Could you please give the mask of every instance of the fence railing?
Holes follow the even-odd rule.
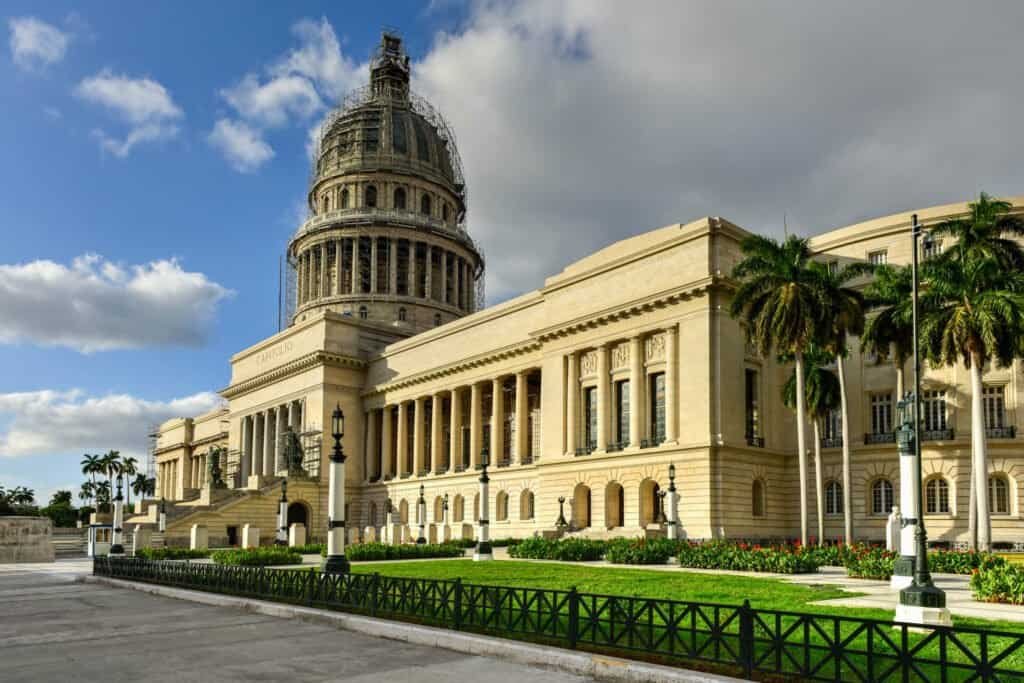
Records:
[[[841,681],[918,681],[967,682],[1024,681],[1024,634],[963,627],[939,627],[918,632],[916,626],[880,620],[751,608],[748,601],[739,606],[583,593],[575,591],[480,585],[451,580],[387,577],[376,574],[325,574],[321,572],[225,566],[201,563],[95,558],[93,571],[96,575],[363,614],[649,660],[681,666],[711,667],[750,679],[784,677],[788,680]]]

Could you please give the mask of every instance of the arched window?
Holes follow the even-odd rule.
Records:
[[[432,208],[430,196],[425,194],[421,198],[421,203],[420,210],[422,214],[429,215],[431,214],[431,210]]]
[[[394,192],[394,199],[393,203],[395,209],[399,209],[403,210],[406,209],[406,192],[404,188],[398,187]]]
[[[1008,481],[1005,475],[1001,474],[996,474],[989,477],[989,509],[991,514],[1010,514],[1009,495],[1009,488]]]
[[[931,479],[926,482],[925,492],[926,498],[926,512],[929,514],[947,514],[950,512],[949,503],[949,491],[948,484],[942,477],[937,477]]]
[[[358,310],[358,315],[360,319],[368,319],[368,310],[366,306],[360,306]]]
[[[752,482],[752,516],[757,517],[765,517],[766,502],[765,498],[766,496],[764,481],[757,479]]]
[[[826,483],[825,494],[825,502],[826,514],[837,515],[843,513],[843,496],[842,485],[837,481],[833,480]]]
[[[449,221],[450,215],[450,207],[446,201],[442,206],[442,217],[445,222]]]
[[[372,208],[377,206],[377,190],[374,185],[370,185],[366,187],[365,196],[365,205]]]
[[[528,490],[524,490],[521,494],[520,505],[520,520],[532,520],[534,517],[534,495],[532,491]]]
[[[508,493],[501,491],[496,495],[495,510],[495,516],[497,521],[508,521]]]
[[[456,495],[454,501],[452,519],[456,522],[463,522],[464,518],[464,498],[460,495]]]
[[[440,314],[439,313],[434,315],[434,326],[440,326],[442,323],[442,319]]]
[[[407,320],[407,310],[403,307],[398,309],[398,320],[403,322]]]
[[[328,195],[324,195],[322,199],[322,211],[326,213],[329,209],[329,197]]]
[[[346,188],[341,191],[341,208],[349,208],[349,190]]]
[[[893,484],[887,479],[878,479],[871,485],[872,501],[872,514],[879,515],[887,515],[891,512],[893,505]]]

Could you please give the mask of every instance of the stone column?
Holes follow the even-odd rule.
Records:
[[[425,397],[417,397],[414,402],[414,424],[413,439],[414,461],[414,475],[418,477],[425,468],[425,448],[424,433]]]
[[[343,246],[343,240],[338,238],[335,242],[336,251],[335,252],[335,263],[334,267],[335,271],[334,284],[333,293],[340,296],[343,292],[342,278],[343,274],[342,262]]]
[[[371,238],[370,274],[370,293],[377,293],[378,259],[378,238],[374,236]]]
[[[360,274],[360,268],[358,256],[359,250],[359,237],[355,235],[352,239],[351,262],[351,293],[355,294],[359,292]]]
[[[325,297],[329,294],[328,281],[328,273],[329,269],[328,264],[328,256],[327,243],[323,242],[319,245],[320,257],[320,282],[319,295],[321,298]]]
[[[602,452],[607,450],[609,428],[610,404],[611,406],[609,368],[609,348],[605,343],[597,347],[597,365],[598,381],[597,385],[598,403],[596,450]]]
[[[630,357],[629,400],[629,445],[634,448],[639,447],[642,439],[642,406],[643,352],[642,340],[640,336],[633,336],[630,341]]]
[[[528,371],[523,370],[516,374],[515,403],[515,444],[513,456],[513,462],[522,463],[526,454],[528,441],[528,406],[527,402],[528,396]]]
[[[577,447],[577,441],[578,429],[577,425],[579,389],[578,368],[578,360],[575,352],[571,352],[566,355],[567,366],[565,395],[566,399],[565,425],[566,443],[567,454],[574,455]]]
[[[464,307],[464,300],[462,287],[463,279],[463,261],[460,257],[456,257],[454,272],[455,282],[455,289],[454,287],[456,301],[455,302],[456,306],[461,309]]]
[[[275,436],[272,428],[275,422],[274,409],[270,408],[264,414],[264,435],[263,456],[262,473],[266,476],[273,476],[275,473],[274,463],[275,445]]]
[[[458,388],[453,388],[450,395],[450,406],[449,421],[450,425],[449,444],[449,471],[455,471],[455,463],[462,463],[462,440],[461,429],[462,415],[461,396]]]
[[[482,401],[481,388],[479,383],[473,383],[471,387],[470,424],[470,461],[471,467],[475,467],[480,464],[480,454],[482,443]]]
[[[432,258],[432,244],[426,243],[425,264],[425,298],[429,300],[433,299],[432,284],[433,275]]]
[[[389,270],[389,293],[392,295],[397,295],[398,291],[397,287],[398,261],[397,253],[398,239],[391,237],[389,240],[389,258],[388,262]]]
[[[307,252],[308,263],[307,272],[308,279],[307,286],[308,297],[306,298],[311,301],[317,298],[317,294],[315,284],[316,265],[314,255],[314,250],[311,246]]]
[[[372,478],[374,474],[379,474],[379,459],[377,459],[377,455],[379,443],[377,432],[377,422],[376,417],[378,411],[374,410],[366,411],[365,416],[367,427],[364,460],[365,465],[364,480],[368,481]],[[378,467],[375,472],[374,471],[375,467]]]
[[[416,242],[413,240],[409,240],[409,265],[408,270],[409,292],[409,296],[418,297],[418,284],[416,274]]]
[[[431,447],[432,469],[436,472],[443,472],[441,465],[443,418],[443,399],[439,393],[435,393],[432,398],[431,425]]]
[[[666,368],[665,419],[666,441],[673,444],[678,438],[677,426],[678,422],[678,413],[677,388],[679,383],[678,372],[678,325],[673,325],[665,330],[666,340]]]
[[[277,443],[279,444],[281,435],[283,434],[287,425],[287,407],[282,405],[277,407],[276,413],[277,419],[275,435]],[[281,464],[281,454],[276,446],[275,449],[275,460],[273,473],[275,475]]]
[[[448,289],[448,272],[447,268],[448,262],[448,250],[441,250],[441,280],[442,284],[441,289],[441,301],[446,304],[449,304]]]
[[[262,414],[256,413],[253,417],[255,428],[253,454],[252,461],[253,461],[251,473],[255,475],[263,475],[262,462],[265,427],[265,421]]]
[[[467,264],[467,305],[466,310],[472,312],[475,308],[475,298],[474,277],[471,264]]]
[[[247,416],[242,418],[242,453],[240,459],[240,474],[241,478],[240,487],[247,487],[247,479],[251,472],[251,460],[253,448],[254,426],[252,416]]]
[[[504,405],[502,387],[502,382],[500,378],[496,378],[492,380],[492,406],[490,440],[490,447],[491,459],[493,463],[498,464],[503,461],[503,457],[504,433],[503,429],[504,413]]]
[[[397,450],[398,470],[400,476],[407,472],[407,448],[408,444],[407,425],[407,403],[403,401],[398,404],[397,431]]]
[[[382,448],[380,470],[382,478],[395,475],[391,468],[391,461],[390,457],[393,449],[392,418],[391,420],[392,406],[383,406],[382,411]]]

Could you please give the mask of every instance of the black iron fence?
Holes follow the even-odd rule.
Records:
[[[560,590],[477,585],[455,580],[414,579],[367,574],[331,575],[322,572],[224,566],[198,563],[99,558],[93,562],[96,575],[316,607],[614,654],[667,664],[717,670],[751,679],[835,681],[913,681],[950,683],[1024,681],[1024,634],[963,627],[943,627],[917,632],[914,627],[881,620],[750,608],[748,601],[739,606],[593,594]]]

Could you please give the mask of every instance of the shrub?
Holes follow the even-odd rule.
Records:
[[[972,574],[974,570],[986,565],[1006,564],[1006,560],[996,555],[975,551],[936,551],[929,554],[929,569],[933,572],[958,574],[965,575]]]
[[[278,565],[301,564],[302,556],[291,549],[283,546],[268,546],[256,548],[223,550],[214,551],[211,556],[215,563],[225,565],[258,566],[269,566]]]
[[[1024,566],[1011,564],[994,556],[989,556],[982,560],[981,565],[972,571],[970,586],[975,598],[982,601],[1017,604],[1024,604]]]
[[[464,556],[464,549],[456,544],[415,544],[393,545],[373,542],[347,546],[345,552],[347,559],[354,561],[373,561],[436,558],[459,557]]]
[[[640,565],[659,564],[666,564],[669,558],[678,552],[681,546],[680,542],[664,538],[652,539],[636,538],[632,539],[618,538],[607,542],[604,552],[604,559],[611,563]]]
[[[139,548],[134,552],[135,557],[148,560],[172,560],[197,559],[209,557],[211,551],[205,550],[176,547],[164,547],[162,548]]]
[[[713,541],[700,544],[683,543],[678,556],[681,567],[735,570],[792,574],[817,572],[819,560],[812,550],[799,546],[772,546],[762,547],[758,545],[737,544],[725,541]]]
[[[308,544],[289,547],[291,551],[302,554],[319,554],[324,555],[326,552],[326,543],[306,543]]]
[[[79,517],[79,512],[69,504],[65,503],[50,505],[40,509],[38,513],[51,519],[54,527],[76,527]]]
[[[510,538],[497,539],[490,541],[490,545],[494,548],[503,547],[511,547],[520,543],[522,539]],[[470,547],[476,543],[473,541]]]
[[[509,548],[509,555],[514,558],[571,561],[592,561],[601,559],[605,546],[604,542],[597,540],[574,538],[557,540],[536,537],[525,539]]]
[[[845,566],[849,577],[857,578],[887,580],[892,576],[897,553],[878,547],[871,547],[860,545],[851,547],[845,558]]]
[[[465,549],[475,547],[477,543],[475,539],[453,539],[444,543],[448,545],[453,545]],[[492,543],[492,547],[495,545]]]

